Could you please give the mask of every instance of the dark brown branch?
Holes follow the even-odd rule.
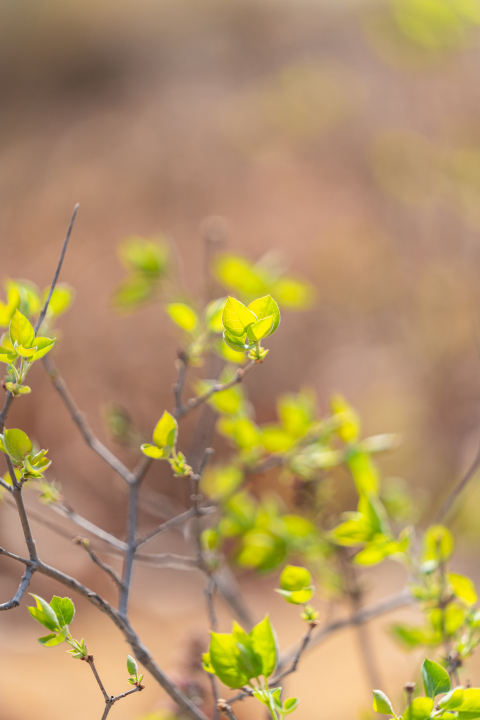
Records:
[[[53,385],[59,394],[67,410],[80,431],[81,434],[88,446],[98,455],[118,474],[129,484],[133,484],[136,480],[135,476],[94,434],[88,425],[82,413],[79,409],[69,391],[64,380],[59,375],[49,355],[46,355],[42,360],[45,368],[51,380]]]
[[[79,206],[78,202],[74,208],[67,233],[63,244],[61,253],[50,289],[46,300],[42,310],[35,326],[35,335],[36,335],[45,317],[61,270],[68,245]]]

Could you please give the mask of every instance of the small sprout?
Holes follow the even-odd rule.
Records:
[[[178,452],[175,456],[169,459],[168,461],[174,473],[174,477],[190,477],[193,471],[191,467],[187,464],[185,455],[181,452]]]
[[[141,687],[141,683],[143,679],[144,675],[138,675],[138,666],[136,660],[131,656],[127,654],[127,669],[130,675],[131,676],[127,682],[131,685],[137,687]]]
[[[287,565],[282,572],[280,579],[281,588],[275,590],[280,594],[290,603],[302,605],[306,604],[311,598],[314,592],[314,587],[312,584],[311,574],[306,568]]]
[[[153,432],[153,445],[146,443],[141,445],[142,452],[148,457],[155,459],[167,459],[175,448],[177,440],[178,430],[178,424],[176,420],[168,411],[164,411]]]
[[[25,480],[32,479],[42,479],[44,471],[51,465],[51,461],[46,457],[48,450],[42,450],[37,453],[33,453],[33,445],[28,435],[21,430],[12,428],[5,430],[3,435],[0,435],[0,450],[9,456],[14,466],[19,469],[22,476]]]
[[[305,622],[313,624],[316,623],[319,613],[313,607],[309,605],[304,605],[304,609],[301,613],[301,617]]]

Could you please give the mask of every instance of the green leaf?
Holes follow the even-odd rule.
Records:
[[[391,702],[387,696],[383,692],[379,690],[373,690],[373,710],[379,713],[384,714],[390,714],[397,717],[393,709]]]
[[[4,444],[7,451],[12,460],[17,463],[23,463],[25,456],[31,452],[33,447],[29,438],[26,433],[19,429],[8,429],[4,431]]]
[[[439,708],[447,710],[458,710],[461,706],[463,702],[464,693],[464,689],[461,687],[457,687],[452,690],[441,699],[438,704]]]
[[[249,680],[246,673],[242,668],[239,662],[239,652],[232,634],[223,634],[212,632],[209,651],[210,658],[210,662],[218,678],[228,687],[232,689],[237,689],[245,685]]]
[[[426,695],[429,697],[434,699],[437,694],[443,694],[449,692],[451,688],[451,682],[447,671],[439,664],[426,658],[423,663],[421,668],[423,681]]]
[[[477,601],[478,597],[476,591],[474,583],[467,577],[454,573],[448,573],[447,576],[449,582],[456,597],[468,605],[474,605]]]
[[[284,277],[277,280],[273,285],[271,289],[280,304],[293,310],[305,310],[312,306],[315,299],[315,291],[312,285],[300,280],[290,277]]]
[[[14,314],[16,309],[20,306],[20,295],[17,288],[13,288],[8,289],[7,296],[7,303],[0,302],[0,326],[5,327],[9,326],[11,320]]]
[[[196,327],[198,323],[198,315],[191,307],[183,303],[169,303],[166,307],[168,313],[174,322],[181,328],[187,332],[192,332]]]
[[[463,691],[462,702],[459,707],[455,708],[459,713],[459,717],[465,713],[469,713],[472,719],[480,717],[480,689],[476,688],[468,688]],[[468,720],[468,718],[464,719]]]
[[[280,585],[283,590],[292,591],[301,590],[312,585],[312,580],[310,572],[306,568],[289,565],[287,565],[282,572],[280,578]]]
[[[25,358],[30,360],[35,353],[37,348],[35,347],[26,348],[21,345],[17,343],[15,343],[15,350],[20,356]]]
[[[215,674],[215,671],[211,663],[210,658],[210,653],[207,652],[202,654],[202,666],[205,671],[211,674]]]
[[[380,484],[378,471],[375,464],[370,456],[366,453],[356,449],[348,453],[347,459],[347,463],[350,470],[359,493],[370,494],[378,494]]]
[[[259,444],[261,440],[261,434],[259,429],[251,419],[244,417],[246,418],[241,418],[236,421],[233,426],[233,436],[235,441],[240,448],[246,450],[250,449]]]
[[[280,711],[282,715],[290,714],[292,712],[298,707],[299,703],[299,699],[297,698],[290,698],[286,700],[283,707],[283,710]]]
[[[229,297],[225,305],[222,316],[223,326],[233,335],[239,337],[244,335],[248,326],[256,322],[257,318],[255,314],[247,308],[244,304],[232,297]]]
[[[141,451],[148,457],[153,459],[157,459],[168,458],[170,454],[171,448],[160,448],[155,445],[145,443],[141,445]]]
[[[147,240],[137,236],[132,236],[123,241],[119,250],[120,258],[127,269],[147,275],[154,276],[159,276],[165,273],[168,257],[168,246],[166,241],[162,238],[158,241]]]
[[[360,432],[360,424],[358,416],[354,409],[348,404],[343,396],[336,394],[330,398],[330,405],[334,416],[339,416],[338,418],[340,422],[337,432],[342,440],[347,443],[358,440]]]
[[[205,310],[205,319],[208,329],[215,333],[222,333],[224,329],[222,320],[223,310],[228,297],[223,297],[216,300],[211,301],[207,306]]]
[[[454,541],[452,535],[448,529],[441,525],[433,525],[427,529],[423,537],[422,562],[435,561],[438,563],[447,561],[452,555],[454,548]]]
[[[17,308],[10,323],[10,327],[9,329],[11,342],[15,345],[15,343],[24,348],[30,348],[32,345],[35,338],[35,334],[34,329],[27,317],[20,313]]]
[[[137,676],[138,674],[138,668],[136,660],[131,656],[127,654],[127,669],[128,673],[132,676]]]
[[[59,632],[45,637],[39,638],[39,642],[46,647],[51,647],[56,646],[64,642],[68,634],[68,626],[64,626]]]
[[[259,298],[258,298],[249,304],[248,308],[255,314],[259,321],[266,319],[273,315],[273,322],[267,333],[269,335],[275,332],[280,322],[280,312],[277,302],[269,295]],[[262,335],[257,339],[261,339],[267,335]]]
[[[242,335],[238,336],[234,335],[229,331],[225,330],[223,334],[223,338],[228,347],[232,350],[239,352],[245,352],[250,349],[254,347],[254,343],[250,343],[247,339],[246,332]]]
[[[122,281],[115,291],[113,297],[113,303],[116,309],[122,312],[126,312],[131,311],[142,305],[154,297],[157,287],[157,283],[156,279],[144,274],[135,274]]]
[[[31,358],[32,363],[33,362],[45,356],[53,348],[55,343],[55,339],[43,337],[37,337],[35,340],[36,351]]]
[[[54,631],[58,631],[60,627],[58,619],[54,610],[44,599],[36,595],[29,593],[36,601],[36,607],[27,607],[32,617],[49,630]]]
[[[266,337],[271,334],[271,332],[273,325],[274,319],[273,315],[263,319],[259,320],[248,327],[247,331],[247,335],[249,339],[252,343],[255,343]]]
[[[8,364],[14,363],[17,357],[17,354],[14,350],[13,352],[4,347],[0,347],[0,362],[2,362]]]
[[[266,291],[267,287],[264,275],[247,260],[240,256],[225,254],[216,258],[214,266],[214,270],[217,278],[225,287],[236,289],[242,293],[254,296]]]
[[[63,598],[54,595],[50,603],[50,606],[54,611],[58,619],[60,627],[69,626],[73,621],[75,613],[75,608],[71,599],[67,597]]]
[[[178,429],[178,424],[176,420],[168,411],[164,411],[153,432],[153,440],[156,446],[162,448],[167,447],[172,448],[176,445]]]
[[[427,720],[430,716],[433,710],[434,703],[433,699],[425,697],[419,697],[414,699],[404,712],[403,716],[403,720]]]
[[[276,640],[273,629],[271,626],[268,615],[251,630],[249,634],[254,652],[259,655],[262,661],[262,673],[266,679],[271,676],[276,666],[278,653]]]

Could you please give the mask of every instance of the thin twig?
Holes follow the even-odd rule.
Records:
[[[99,558],[96,554],[91,547],[90,541],[85,538],[78,537],[74,539],[74,543],[79,546],[86,550],[86,551],[94,563],[98,566],[107,574],[108,574],[118,587],[122,588],[123,584],[121,579],[114,569]]]
[[[67,387],[66,383],[60,376],[54,364],[49,355],[46,355],[42,360],[45,368],[55,388],[59,394],[68,412],[79,429],[82,436],[91,449],[98,455],[118,474],[129,484],[135,483],[135,476],[94,434],[88,425],[82,413],[76,404]]]
[[[140,483],[136,481],[129,487],[129,493],[127,519],[127,549],[124,560],[122,572],[122,584],[120,588],[119,601],[119,609],[122,614],[126,616],[128,612],[128,603],[133,570],[134,560],[137,547],[136,544],[136,534],[138,523],[138,514]]]
[[[89,655],[86,659],[87,663],[88,663],[97,682],[104,697],[106,703],[110,703],[110,697],[107,692],[99,675],[95,665],[93,656]]]
[[[232,387],[243,380],[243,379],[257,363],[255,360],[251,360],[246,366],[237,370],[233,379],[225,383],[216,383],[204,392],[188,400],[187,403],[178,410],[177,419],[181,418],[206,401],[216,393],[226,390]]]
[[[61,269],[75,220],[79,206],[78,202],[74,208],[65,240],[64,241],[61,253],[50,289],[46,300],[42,310],[35,326],[35,335],[36,335],[46,315],[50,301],[54,291]]]
[[[196,513],[195,507],[190,509],[179,515],[170,519],[147,533],[139,537],[136,541],[136,547],[139,547],[158,535],[191,519]],[[216,511],[216,507],[211,506],[206,508],[199,508],[198,512],[202,515],[210,514]]]
[[[182,393],[185,383],[188,365],[188,360],[186,355],[181,349],[178,353],[177,365],[178,373],[177,381],[173,387],[175,400],[174,416],[178,418],[182,408]]]
[[[228,703],[228,702],[222,699],[219,699],[217,704],[218,710],[228,718],[228,720],[238,720],[232,709]]]
[[[269,685],[275,686],[286,676],[296,672],[300,659],[308,645],[313,631],[317,625],[317,622],[312,622],[303,637],[290,667],[274,677]]]
[[[476,456],[467,471],[450,493],[442,505],[435,518],[435,523],[440,523],[446,517],[460,494],[469,482],[476,474],[480,467],[480,448]]]
[[[124,552],[126,552],[128,548],[127,544],[95,525],[85,518],[77,513],[65,503],[56,503],[47,506],[52,510],[69,519],[77,525],[85,530],[86,530],[96,537]]]
[[[158,567],[182,570],[192,570],[200,568],[196,557],[177,555],[173,553],[161,553],[159,554],[136,554],[136,560],[141,563],[153,567]]]
[[[21,580],[20,584],[16,593],[11,600],[0,605],[0,611],[6,611],[18,607],[30,583],[30,581],[35,571],[35,565],[32,564],[27,566]],[[0,547],[0,553],[12,557],[12,556],[4,551]]]

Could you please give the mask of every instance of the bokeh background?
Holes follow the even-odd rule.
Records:
[[[62,276],[77,289],[75,305],[59,323],[61,338],[55,360],[94,430],[112,447],[102,417],[107,402],[121,403],[146,435],[165,407],[171,407],[178,335],[158,303],[126,317],[112,310],[112,292],[125,273],[116,255],[119,242],[128,235],[167,236],[180,256],[183,280],[200,303],[206,292],[204,219],[212,215],[225,217],[222,247],[256,260],[274,249],[294,273],[314,285],[317,299],[308,313],[285,313],[267,364],[249,376],[247,386],[260,421],[274,420],[276,395],[305,386],[314,387],[322,413],[332,392],[340,390],[361,413],[366,433],[399,432],[404,444],[382,462],[384,474],[401,477],[414,489],[423,523],[428,521],[476,452],[479,439],[480,364],[479,335],[480,283],[480,10],[475,0],[228,0],[95,0],[19,0],[0,4],[0,238],[2,278],[28,278],[43,288],[49,283],[74,203],[82,204]],[[103,703],[88,671],[67,659],[62,647],[47,651],[36,643],[37,632],[24,607],[0,617],[0,718],[8,720],[100,717]],[[122,484],[84,445],[39,366],[30,373],[33,394],[15,403],[9,420],[50,448],[52,473],[73,507],[114,533],[123,533],[125,499]],[[133,594],[133,619],[163,667],[181,681],[188,674],[194,647],[207,644],[207,622],[201,597],[203,580],[192,573],[138,569]],[[302,697],[296,718],[369,717],[370,692],[353,633],[344,632],[305,657],[301,674],[288,680],[288,693]],[[113,627],[79,600],[76,633],[85,637],[108,687],[123,691],[125,645]],[[300,636],[300,620],[272,591],[277,579],[241,571],[237,579],[259,618],[269,609],[283,648]],[[387,618],[372,624],[374,651],[379,656],[384,690],[394,695],[415,672],[420,655],[401,653],[387,634]],[[36,525],[41,554],[111,597],[110,585],[81,550]],[[480,491],[473,483],[456,523],[460,551],[456,567],[478,577]],[[110,717],[128,720],[169,707],[152,681],[147,690],[115,707]],[[378,598],[402,586],[403,573],[389,565],[364,573],[371,598]],[[14,512],[0,507],[0,544],[23,548]],[[148,485],[165,495],[174,510],[182,500],[163,468],[154,467]],[[16,588],[18,568],[2,559],[0,581],[2,601]],[[179,533],[157,543],[156,549],[183,550],[186,540]],[[36,577],[33,591],[46,595],[59,589]],[[139,455],[120,449],[122,458],[132,467]],[[238,709],[240,718],[257,717],[249,704]],[[222,629],[229,628],[230,611],[221,607]],[[152,508],[142,519],[145,529],[156,521]],[[472,680],[479,681],[480,665],[472,663]]]

